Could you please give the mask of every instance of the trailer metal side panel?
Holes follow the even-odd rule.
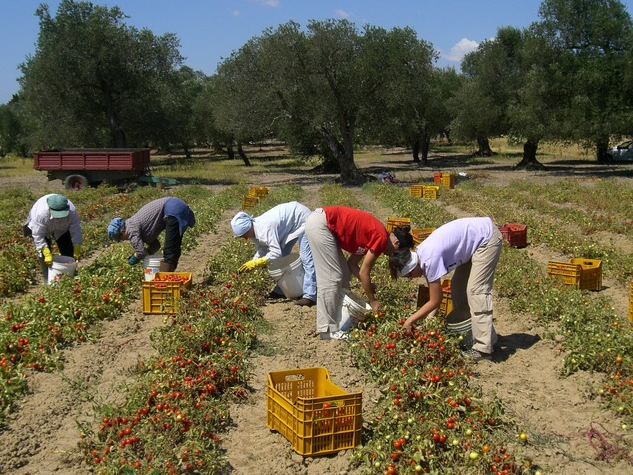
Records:
[[[60,149],[59,150],[43,151],[34,153],[34,168],[38,170],[59,170],[80,171],[84,170],[99,171],[115,170],[120,171],[133,171],[137,176],[141,176],[150,163],[150,149]]]

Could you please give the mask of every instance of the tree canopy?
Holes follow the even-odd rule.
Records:
[[[85,2],[62,0],[53,18],[46,3],[37,8],[40,26],[36,52],[21,65],[22,74],[20,95],[24,103],[24,112],[30,124],[27,140],[32,147],[47,147],[64,145],[70,143],[87,146],[123,146],[151,142],[156,132],[155,125],[163,123],[166,118],[160,107],[160,95],[182,61],[177,38],[172,33],[157,37],[149,30],[138,30],[125,24],[125,14],[117,7],[108,8]]]
[[[54,147],[152,146],[167,150],[182,149],[187,153],[197,144],[224,145],[230,152],[249,141],[273,138],[285,141],[296,154],[323,157],[322,170],[339,172],[343,183],[361,183],[365,178],[355,164],[354,151],[361,143],[409,147],[414,161],[426,163],[431,138],[440,134],[478,143],[480,153],[490,153],[488,138],[503,135],[525,143],[521,166],[537,166],[536,153],[542,141],[572,142],[595,147],[597,159],[603,159],[610,141],[633,134],[633,23],[623,4],[617,0],[543,0],[539,10],[539,19],[527,28],[504,27],[463,59],[460,71],[435,66],[439,54],[410,27],[384,28],[367,24],[361,28],[346,20],[311,21],[304,27],[292,21],[264,30],[220,63],[216,73],[208,76],[183,64],[178,37],[171,33],[158,36],[146,29],[138,30],[126,23],[128,17],[117,7],[96,6],[86,1],[62,0],[53,18],[46,3],[37,7],[40,29],[35,52],[21,66],[20,90],[12,102],[0,108],[0,146],[4,153]]]

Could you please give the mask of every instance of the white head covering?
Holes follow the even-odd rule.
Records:
[[[233,218],[231,222],[231,226],[235,236],[240,237],[250,230],[253,222],[254,221],[252,217],[243,211],[236,214]]]
[[[400,277],[406,276],[415,269],[419,262],[419,258],[415,250],[410,252],[411,257],[405,264],[402,269],[399,270],[398,275]]]

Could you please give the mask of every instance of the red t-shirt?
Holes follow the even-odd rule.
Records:
[[[326,215],[327,226],[335,236],[341,248],[346,251],[352,254],[365,255],[370,248],[377,257],[386,250],[389,234],[385,226],[374,216],[366,212],[351,208],[340,206],[327,206],[322,208]]]

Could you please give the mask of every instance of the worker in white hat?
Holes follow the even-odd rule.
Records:
[[[256,252],[251,260],[240,266],[239,272],[249,271],[258,267],[267,265],[274,260],[289,255],[294,245],[298,242],[301,260],[304,271],[303,296],[295,301],[295,305],[311,307],[316,304],[316,275],[312,255],[308,241],[305,235],[305,224],[307,217],[311,214],[311,210],[299,202],[294,201],[278,205],[259,216],[253,217],[242,211],[236,214],[231,221],[231,226],[235,236],[253,240],[256,245]],[[282,291],[277,285],[268,296],[272,298],[284,298]]]

